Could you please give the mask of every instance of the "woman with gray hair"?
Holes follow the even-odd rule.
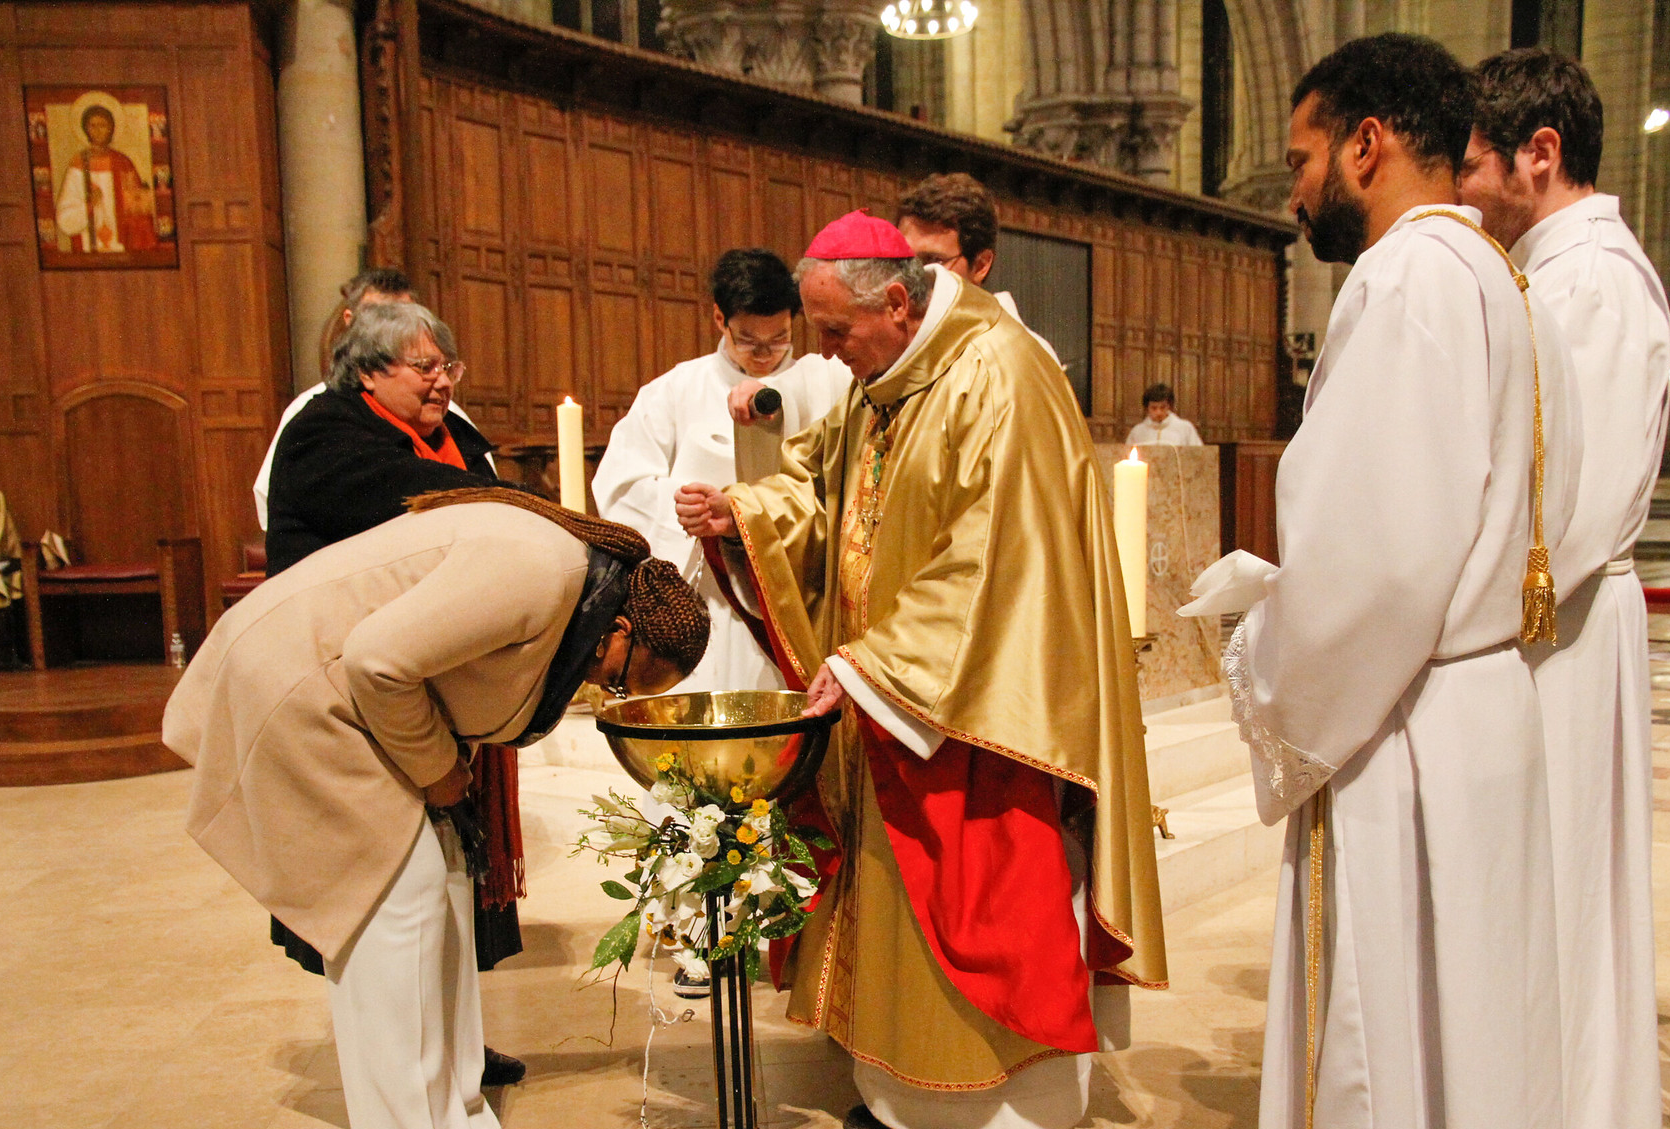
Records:
[[[319,549],[370,530],[404,513],[409,498],[432,491],[500,485],[486,456],[492,445],[457,412],[447,412],[454,390],[465,374],[452,331],[432,311],[414,302],[362,304],[334,346],[325,388],[283,428],[274,449],[266,540],[269,576],[276,575]],[[475,923],[478,969],[485,971],[522,949],[516,903],[517,884],[491,881],[482,887]],[[492,838],[505,841],[508,853],[520,855],[511,798],[516,788],[514,750],[503,756],[490,745],[480,758],[475,804]],[[321,954],[274,918],[271,939],[307,970],[323,975]],[[486,1048],[483,1085],[519,1082],[526,1068],[517,1059]]]
[[[317,397],[283,430],[274,456],[266,543],[271,576],[319,549],[399,516],[407,499],[426,491],[496,484],[486,456],[492,445],[473,427],[446,409],[464,372],[450,328],[431,311],[415,302],[364,306],[334,347],[327,391]]]

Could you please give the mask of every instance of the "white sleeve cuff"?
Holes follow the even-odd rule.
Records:
[[[854,704],[908,749],[924,760],[931,758],[945,738],[943,734],[919,721],[885,699],[840,655],[832,655],[826,661],[831,671]]]

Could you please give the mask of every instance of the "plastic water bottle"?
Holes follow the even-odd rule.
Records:
[[[182,636],[179,632],[174,632],[171,636],[168,651],[168,660],[171,667],[182,669],[186,666],[185,647]]]

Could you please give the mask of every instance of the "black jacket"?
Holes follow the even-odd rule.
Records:
[[[358,394],[348,397],[329,389],[313,398],[282,431],[275,455],[269,487],[269,518],[266,539],[269,575],[275,575],[322,547],[364,532],[403,513],[408,499],[428,491],[499,484],[485,456],[492,445],[458,414],[449,412],[444,423],[464,459],[467,471],[417,456],[410,436],[374,413]]]

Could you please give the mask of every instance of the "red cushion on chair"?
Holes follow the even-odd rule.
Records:
[[[267,551],[263,541],[244,542],[242,547],[243,571],[264,574],[267,567]]]
[[[1643,585],[1643,593],[1649,611],[1657,613],[1670,612],[1670,587],[1655,587]]]
[[[159,576],[158,566],[154,563],[124,564],[72,565],[49,571],[42,571],[39,575],[43,586],[60,583],[107,582],[154,580]]]

